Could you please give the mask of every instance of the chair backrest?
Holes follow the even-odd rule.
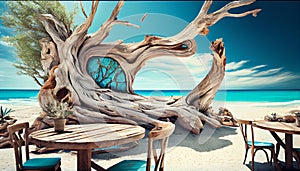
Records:
[[[248,120],[238,119],[238,122],[241,132],[242,133],[245,144],[245,146],[248,148],[249,147],[248,142],[248,132],[247,127],[250,126],[251,132],[251,137],[252,145],[254,145],[254,133],[252,123],[252,121]]]
[[[9,131],[10,140],[13,146],[15,154],[16,165],[16,169],[17,171],[22,170],[23,165],[22,156],[22,145],[25,145],[26,159],[27,160],[29,160],[29,154],[28,137],[28,133],[29,123],[27,122],[23,123],[21,123],[8,126],[8,133]]]
[[[175,126],[175,125],[170,122],[160,122],[149,132],[148,137],[148,147],[147,166],[146,171],[150,171],[152,154],[155,162],[155,171],[157,170],[162,171],[164,170],[164,161],[165,153],[167,148],[168,140],[169,136],[174,132]],[[157,156],[156,150],[154,146],[154,141],[156,140],[160,140],[160,144],[161,148],[159,156]]]

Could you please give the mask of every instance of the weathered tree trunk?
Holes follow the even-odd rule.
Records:
[[[66,26],[51,15],[45,14],[40,17],[42,22],[52,39],[51,41],[41,41],[43,49],[44,68],[47,72],[52,66],[49,79],[41,89],[39,95],[39,102],[44,111],[47,112],[46,105],[54,100],[65,101],[73,105],[74,114],[77,118],[79,122],[101,122],[135,124],[144,124],[157,125],[160,119],[176,117],[179,124],[198,135],[203,127],[201,120],[216,127],[221,125],[219,120],[209,114],[208,109],[224,77],[226,61],[224,45],[221,38],[212,43],[211,48],[213,55],[213,63],[210,72],[186,98],[176,99],[157,99],[143,97],[135,94],[132,87],[136,74],[140,70],[147,60],[156,57],[160,57],[171,54],[175,57],[188,57],[196,53],[196,42],[192,39],[199,34],[206,35],[208,32],[208,27],[214,24],[222,18],[227,16],[232,17],[242,17],[252,13],[255,17],[260,10],[258,9],[239,14],[232,14],[228,12],[230,9],[250,4],[255,0],[243,0],[231,2],[219,10],[208,15],[207,13],[213,1],[208,1],[204,2],[203,6],[197,17],[184,29],[176,35],[166,38],[162,38],[155,36],[146,36],[144,41],[137,43],[125,44],[121,41],[109,44],[102,43],[109,33],[112,28],[115,24],[123,24],[129,26],[139,27],[125,21],[117,20],[117,16],[123,5],[123,1],[118,2],[109,19],[100,27],[98,31],[88,36],[87,31],[91,25],[97,9],[98,1],[93,1],[91,12],[83,24],[70,33]],[[125,89],[120,92],[111,89],[111,81],[104,87],[97,85],[95,81],[88,72],[87,63],[92,57],[101,57],[113,60],[124,74]]]
[[[205,113],[208,109],[217,91],[221,84],[225,74],[225,70],[226,60],[224,44],[221,39],[218,40],[212,43],[211,48],[213,52],[214,57],[211,69],[210,71],[202,81],[190,92],[186,98],[186,103],[195,107],[200,111]]]

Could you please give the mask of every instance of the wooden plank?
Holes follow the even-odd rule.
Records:
[[[57,142],[65,142],[65,141],[77,143],[86,142],[90,142],[104,141],[114,140],[126,138],[132,136],[134,136],[138,134],[142,134],[145,132],[143,128],[139,127],[118,126],[114,127],[112,125],[112,127],[108,129],[108,128],[103,129],[103,127],[102,126],[100,130],[96,128],[83,131],[84,132],[74,132],[72,133],[76,136],[69,136],[62,139],[57,140]]]
[[[99,129],[98,128],[104,127],[103,128],[107,127],[107,124],[86,124],[84,125],[66,125],[65,127],[65,131],[77,131],[81,129],[95,128]],[[53,134],[53,135],[57,134],[54,130],[54,128],[48,128],[46,129],[40,130],[32,132],[31,135],[34,136],[43,137],[48,135],[44,135],[46,134]]]
[[[98,139],[105,140],[105,141],[115,139],[115,140],[120,139],[126,138],[128,137],[135,136],[137,134],[143,134],[145,129],[137,127],[135,128],[127,129],[117,130],[113,130],[113,132],[102,134],[104,133],[99,133],[93,134],[85,133],[89,135],[89,137],[94,139],[94,141],[97,141]]]
[[[144,129],[136,128],[132,129],[126,129],[114,131],[109,130],[106,132],[97,132],[97,130],[90,132],[86,132],[78,136],[71,139],[66,139],[66,140],[67,141],[71,141],[75,143],[88,142],[93,142],[110,141],[117,140],[132,137],[138,135],[144,134]],[[66,141],[64,140],[62,140],[60,141]],[[58,142],[60,142],[59,140]]]
[[[53,141],[66,139],[71,137],[75,137],[79,135],[76,135],[76,132],[67,133],[69,132],[64,132],[64,133],[48,134],[46,134],[42,136],[32,136],[32,138],[39,139],[45,141]]]
[[[102,148],[103,147],[113,146],[112,145],[125,143],[141,139],[144,135],[145,130],[141,127],[133,125],[117,124],[88,124],[84,125],[67,125],[66,131],[72,130],[72,132],[56,133],[51,128],[41,132],[45,133],[41,135],[39,131],[29,134],[34,143],[50,147],[62,148],[67,149],[76,149],[98,147],[100,143]]]
[[[138,135],[133,137],[121,139],[110,141],[95,142],[94,144],[94,148],[101,148],[113,146],[118,145],[129,143],[140,139],[144,137],[144,134],[140,135]]]
[[[50,128],[45,131],[40,131],[44,133],[42,134],[38,133],[37,135],[35,132],[30,135],[34,138],[35,138],[47,141],[56,140],[61,140],[73,137],[77,137],[78,135],[78,134],[86,132],[88,130],[92,130],[90,129],[96,130],[100,128],[105,128],[105,125],[90,124],[88,125],[72,125],[72,126],[67,125],[64,133],[58,133],[54,132],[53,128]],[[67,132],[70,131],[72,132]]]
[[[295,125],[297,124],[293,123],[290,123],[276,122],[260,121],[259,122],[255,122],[252,124],[256,127],[257,127],[271,131],[280,132],[290,134],[300,134],[300,128]]]
[[[119,128],[111,129],[109,129],[102,127],[100,129],[97,127],[92,129],[92,128],[79,132],[74,132],[74,135],[77,135],[75,136],[70,137],[69,135],[66,139],[62,139],[59,141],[69,141],[76,142],[77,140],[84,141],[91,141],[90,138],[97,137],[102,137],[100,136],[110,134],[115,133],[113,132]]]

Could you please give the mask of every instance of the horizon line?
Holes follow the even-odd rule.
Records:
[[[274,89],[246,89],[240,88],[242,89],[220,89],[217,91],[277,91],[288,90],[292,91],[290,90],[295,90],[300,91],[300,89],[293,88],[287,89],[282,89],[278,88]],[[191,90],[187,90],[171,89],[138,89],[133,91],[193,91]],[[23,90],[34,91],[38,91],[41,89],[30,89],[24,88],[26,89],[9,88],[0,88],[0,90]]]

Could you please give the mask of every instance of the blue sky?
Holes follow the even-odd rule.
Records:
[[[262,2],[260,1],[248,6],[233,10],[231,12],[241,12],[258,8],[263,9],[256,18],[249,16],[241,18],[224,18],[213,26],[209,28],[210,32],[206,37],[201,36],[197,36],[196,39],[198,46],[197,54],[190,58],[180,59],[172,57],[163,57],[154,59],[147,62],[145,66],[138,74],[134,85],[134,89],[191,89],[200,81],[201,81],[210,68],[212,58],[209,49],[209,42],[221,37],[225,43],[227,60],[226,73],[221,89],[299,89],[300,81],[300,52],[300,45],[297,40],[300,36],[300,2],[294,1],[276,1]],[[203,3],[198,1],[177,2],[165,1],[161,2],[157,1],[152,2],[130,1],[125,3],[118,17],[120,20],[127,20],[142,27],[140,29],[123,26],[118,26],[114,27],[110,35],[105,41],[110,42],[121,39],[132,42],[141,40],[145,34],[149,34],[165,36],[171,36],[177,33],[196,17]],[[35,89],[39,88],[30,77],[16,75],[17,70],[11,64],[17,60],[14,54],[14,49],[0,40],[0,89],[6,88]],[[116,2],[100,2],[98,10],[92,26],[89,30],[89,34],[95,32],[109,16]],[[226,4],[227,2],[215,1],[209,12],[213,12]],[[9,36],[11,32],[0,23],[0,36]],[[80,11],[75,21],[78,25],[83,22],[84,18]],[[75,2],[63,2],[70,10]],[[1,1],[0,4],[1,12],[5,11],[4,4],[6,2]],[[89,12],[90,2],[84,2],[87,12]],[[146,12],[148,15],[142,23],[140,20]]]

